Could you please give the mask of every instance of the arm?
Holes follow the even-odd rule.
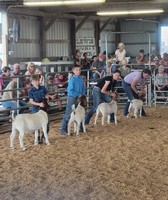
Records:
[[[142,55],[141,53],[138,57],[137,62],[137,64],[142,64],[143,62],[142,61],[144,57],[143,53]]]
[[[44,103],[42,102],[39,103],[34,101],[33,99],[29,99],[29,103],[35,106],[37,106],[44,107]]]
[[[135,77],[131,84],[131,87],[133,91],[137,94],[139,93],[139,92],[136,87],[137,82],[138,84],[138,79],[136,78]]]
[[[105,83],[102,89],[101,88],[101,92],[107,95],[115,97],[117,95],[111,91],[107,91],[107,88],[110,83],[110,81],[105,81]]]

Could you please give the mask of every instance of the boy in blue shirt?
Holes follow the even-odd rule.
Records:
[[[50,95],[46,94],[48,93],[46,88],[45,87],[45,86],[40,85],[40,78],[39,74],[33,74],[31,77],[31,84],[33,85],[30,90],[28,94],[29,98],[29,103],[32,104],[32,112],[35,113],[37,112],[41,109],[45,111],[46,112],[47,112],[47,108],[46,108],[47,106],[44,100],[49,98],[49,96],[52,100],[54,97],[54,95]],[[49,132],[49,126],[48,124],[47,133]],[[44,139],[44,133],[42,136],[42,139]],[[46,101],[47,103],[47,100]]]
[[[81,95],[85,95],[84,81],[80,75],[81,71],[81,67],[80,66],[76,66],[72,68],[73,74],[73,75],[69,81],[67,91],[68,92],[67,103],[66,110],[62,121],[61,128],[61,135],[64,136],[67,134],[67,129],[68,121],[70,117],[72,110],[72,105],[75,104],[76,106],[77,102],[77,97]]]

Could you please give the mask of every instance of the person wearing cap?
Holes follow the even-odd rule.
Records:
[[[120,42],[118,45],[118,47],[116,51],[115,50],[116,60],[118,64],[121,64],[124,59],[125,59],[126,53],[125,47],[124,43]]]
[[[107,103],[111,102],[112,98],[116,97],[116,93],[114,91],[114,87],[116,86],[117,80],[119,80],[121,78],[121,74],[119,70],[115,70],[117,71],[110,75],[112,76],[106,76],[99,80],[97,84],[94,87],[92,92],[93,98],[93,105],[91,109],[87,114],[85,118],[85,124],[89,124],[91,118],[96,111],[97,108],[101,101],[102,100],[103,102],[107,102]],[[112,114],[111,117],[111,123],[114,119],[114,114]]]
[[[131,100],[135,99],[139,99],[143,97],[146,93],[145,91],[145,87],[147,80],[151,75],[151,71],[147,68],[146,68],[142,70],[144,71],[136,71],[132,72],[126,76],[124,78],[122,81],[122,86],[128,98],[128,99],[125,105],[124,112],[124,116],[127,116],[128,114],[128,110],[130,103]],[[146,115],[143,108],[142,112],[142,116],[144,116]],[[137,86],[140,85],[140,90],[138,90]]]
[[[155,86],[157,91],[168,91],[168,77],[166,73],[165,72],[164,66],[162,65],[161,64],[158,68],[158,73],[155,78]]]

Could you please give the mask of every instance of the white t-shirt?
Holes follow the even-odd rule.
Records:
[[[122,52],[121,52],[117,49],[115,52],[115,54],[118,62],[119,60],[120,62],[124,60],[126,55],[126,51],[124,48]]]

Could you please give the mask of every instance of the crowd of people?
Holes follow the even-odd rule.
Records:
[[[151,75],[155,77],[155,81],[153,87],[158,91],[164,91],[166,96],[168,89],[168,53],[164,53],[162,58],[158,56],[151,57],[151,71],[146,67],[148,62],[149,54],[148,57],[143,49],[139,50],[136,62],[137,63],[136,68],[132,68],[133,64],[127,61],[125,46],[123,43],[119,43],[116,51],[108,55],[108,61],[106,56],[106,52],[100,53],[98,55],[94,55],[91,59],[87,57],[86,51],[82,56],[80,51],[76,50],[74,57],[74,66],[69,76],[59,72],[46,77],[41,68],[32,63],[27,66],[26,72],[22,73],[21,72],[19,63],[14,64],[12,72],[8,66],[3,67],[0,73],[0,95],[1,103],[4,108],[9,108],[14,109],[16,114],[18,105],[17,100],[19,96],[19,113],[25,112],[24,111],[28,101],[32,106],[32,111],[35,112],[45,107],[44,98],[56,104],[60,111],[62,108],[61,94],[63,90],[67,98],[66,108],[61,127],[61,135],[66,135],[67,131],[67,126],[68,120],[72,111],[71,104],[77,104],[77,97],[86,94],[86,83],[89,74],[89,81],[91,80],[95,81],[92,90],[92,102],[93,102],[91,110],[86,115],[85,123],[89,124],[91,118],[101,101],[110,102],[117,94],[113,91],[119,80],[123,93],[124,91],[127,97],[128,97],[123,114],[125,117],[128,113],[129,102],[133,99],[138,99],[146,93],[145,88],[147,81]],[[114,120],[111,114],[111,123]],[[144,110],[142,115],[146,115]]]

